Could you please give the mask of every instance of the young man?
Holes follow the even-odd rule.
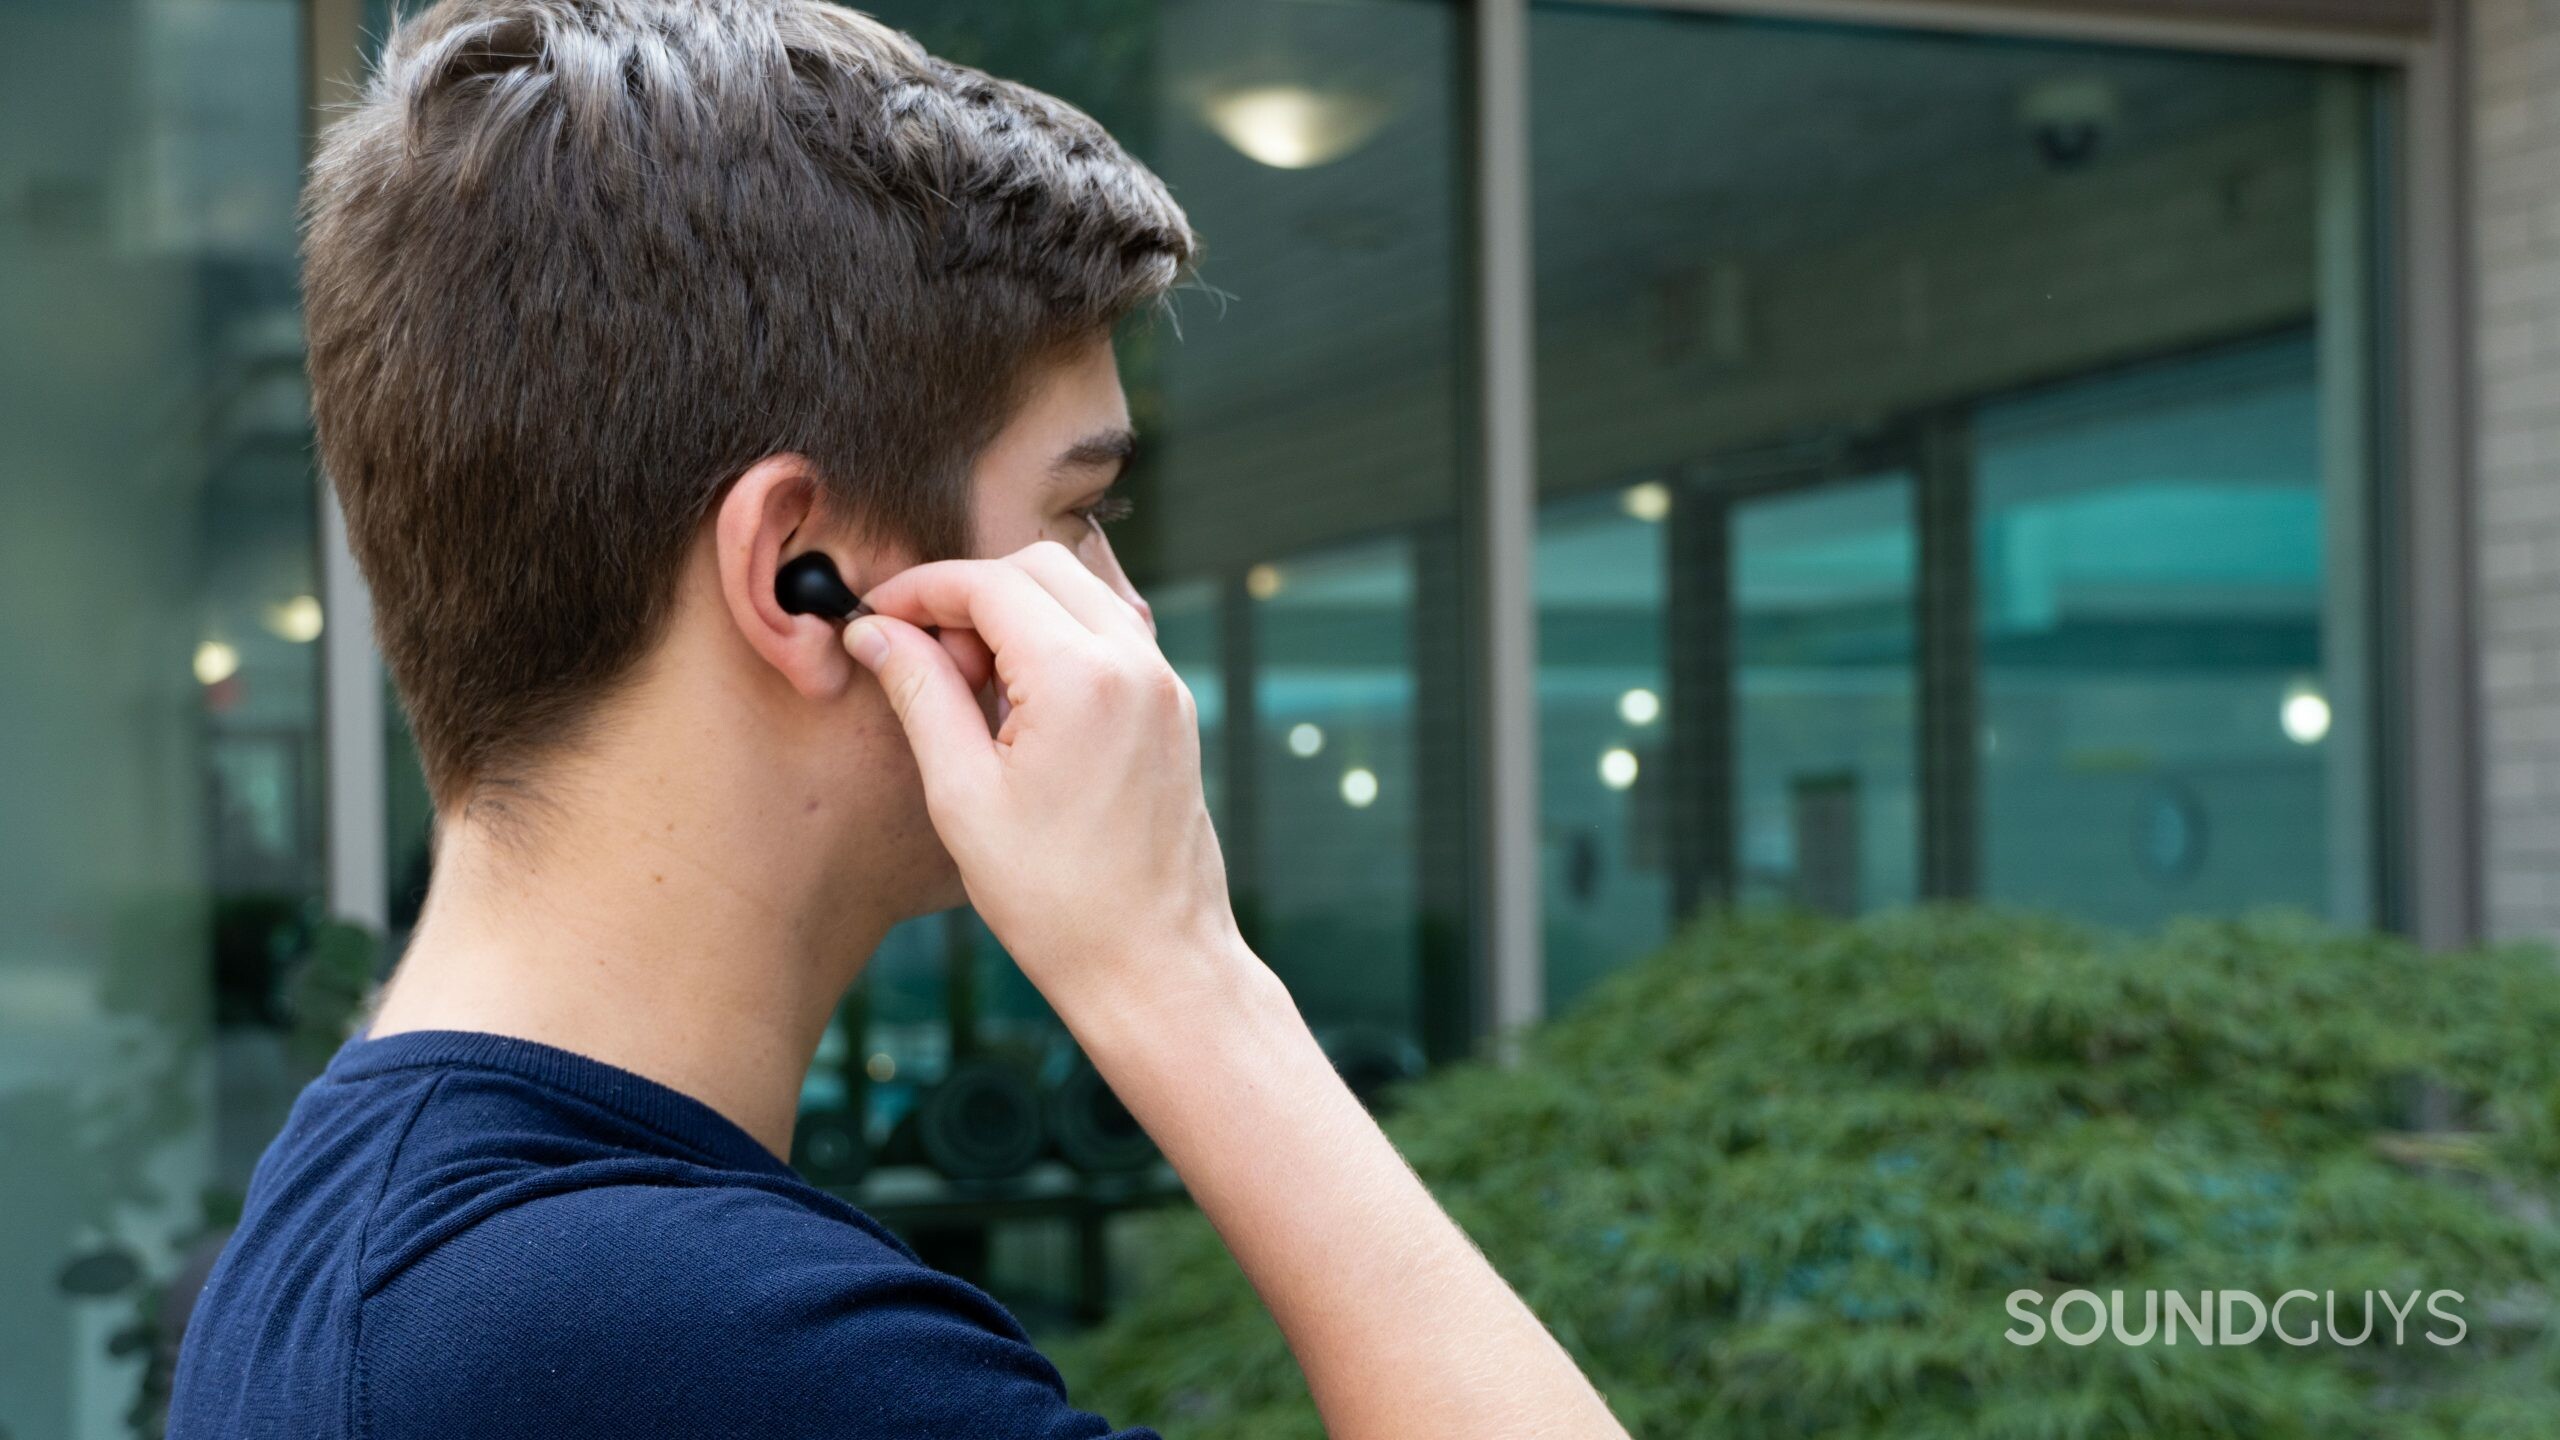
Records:
[[[1239,940],[1201,795],[1193,709],[1098,526],[1130,439],[1109,330],[1176,280],[1195,241],[1164,188],[1084,116],[1044,96],[933,60],[900,35],[815,0],[449,0],[399,31],[363,103],[334,126],[310,182],[307,303],[318,432],[439,808],[438,871],[428,911],[372,1023],[300,1100],[192,1317],[177,1384],[173,1436],[1089,1436],[1101,1433],[1003,1311],[786,1166],[800,1080],[836,1003],[890,924],[969,899],[1161,1146],[1278,1319],[1337,1438],[1622,1436],[1572,1362],[1446,1219],[1332,1073],[1279,983]],[[839,629],[776,600],[778,570],[820,552],[875,612]]]

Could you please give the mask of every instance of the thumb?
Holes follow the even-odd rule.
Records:
[[[874,615],[859,618],[845,628],[843,640],[848,653],[878,679],[909,740],[925,782],[928,797],[975,792],[990,780],[996,758],[984,713],[950,653],[938,641],[904,621]]]

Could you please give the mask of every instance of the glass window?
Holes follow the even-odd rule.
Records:
[[[1972,895],[2126,924],[2282,903],[2357,922],[2372,916],[2370,699],[2373,135],[2369,75],[2353,67],[1551,3],[1532,9],[1533,160],[1542,532],[1538,586],[1550,1000],[1559,1004],[1702,904],[1779,903],[1837,912]],[[1661,704],[1646,727],[1612,711],[1609,690],[1642,687]]]
[[[1389,540],[1265,567],[1267,593],[1254,603],[1256,714],[1251,746],[1259,805],[1254,869],[1238,883],[1250,906],[1259,949],[1318,1026],[1374,1027],[1409,1035],[1415,1023],[1419,895],[1414,865],[1421,808],[1417,781],[1412,615],[1414,576],[1409,547]]]
[[[1738,848],[1734,897],[1844,915],[1918,898],[1914,593],[1917,569],[1912,482],[1907,475],[1835,479],[1736,502],[1731,507],[1735,828]]]
[[[0,7],[0,334],[0,609],[0,797],[0,1165],[0,1431],[28,1438],[137,1432],[149,1351],[118,1339],[147,1320],[155,1291],[236,1207],[252,1163],[316,1060],[293,1036],[310,980],[322,869],[323,778],[317,713],[315,510],[295,292],[294,209],[303,141],[301,7],[279,0]]]
[[[2362,768],[2337,732],[2339,702],[2324,666],[2325,544],[2315,354],[2303,335],[2072,383],[1983,407],[1976,418],[1983,806],[1981,887],[1986,896],[2142,925],[2182,912],[2277,904],[2363,920],[2362,851],[2329,838],[2332,768]]]
[[[1552,1004],[1573,995],[1619,960],[1662,943],[1672,914],[1671,866],[1658,806],[1671,757],[1667,746],[1669,683],[1662,630],[1666,609],[1665,519],[1671,491],[1649,480],[1624,492],[1553,504],[1536,540],[1542,827],[1551,840],[1544,848],[1547,981]]]

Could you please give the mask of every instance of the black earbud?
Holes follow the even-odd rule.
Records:
[[[846,586],[830,557],[814,550],[796,557],[779,568],[776,578],[776,600],[788,614],[816,614],[832,620],[849,619],[861,606],[860,598]]]

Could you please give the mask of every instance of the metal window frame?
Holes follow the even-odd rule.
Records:
[[[2398,817],[2403,927],[2425,946],[2449,949],[2483,937],[2483,885],[2473,527],[2475,383],[2470,255],[2472,212],[2468,154],[2467,9],[2462,0],[2442,0],[2433,37],[2411,49],[2400,63],[2399,118],[2386,261],[2391,266],[2396,346],[2385,346],[2397,432],[2383,452],[2397,465],[2393,510],[2384,518],[2398,533],[2385,565],[2404,611],[2384,685],[2398,720],[2391,815]]]
[[[1472,84],[1467,91],[1474,148],[1476,323],[1480,484],[1470,515],[1478,584],[1477,665],[1484,718],[1478,755],[1481,827],[1477,952],[1483,959],[1478,1022],[1504,1054],[1509,1036],[1541,1017],[1545,1007],[1534,554],[1537,519],[1533,257],[1528,99],[1528,0],[1476,0],[1471,13]]]
[[[2385,65],[2409,64],[2433,41],[2430,34],[2364,26],[2324,25],[2309,21],[2278,23],[2255,16],[2220,18],[2189,12],[2152,15],[2131,12],[2121,3],[2110,5],[2054,0],[2039,5],[2025,0],[1566,0],[1576,6],[1707,13],[1747,18],[1845,24],[1875,29],[1950,32],[2308,60],[2353,61]]]

